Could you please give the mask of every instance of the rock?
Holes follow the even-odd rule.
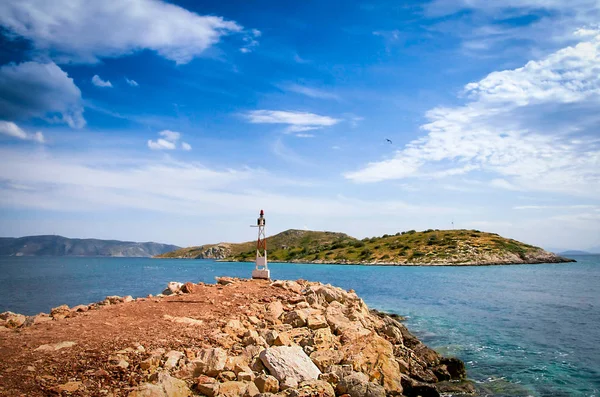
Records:
[[[224,382],[227,381],[231,381],[236,380],[236,374],[232,371],[224,371],[219,374],[217,379],[220,381]]]
[[[125,296],[122,301],[123,303],[127,303],[135,301],[134,300],[134,298],[130,295],[126,296]]]
[[[234,381],[227,381],[220,384],[219,387],[218,396],[227,397],[238,397],[242,396],[247,392],[248,384],[244,382]]]
[[[262,393],[277,393],[279,390],[279,381],[273,376],[263,374],[255,378],[254,382],[258,389]]]
[[[268,345],[264,338],[260,336],[259,336],[258,332],[257,332],[253,330],[248,330],[244,335],[243,342],[242,342],[244,346],[252,345],[263,346],[268,346]]]
[[[105,300],[109,302],[110,304],[115,305],[121,303],[122,303],[123,300],[124,299],[119,296],[107,296]]]
[[[266,308],[266,318],[272,322],[276,322],[282,314],[284,310],[283,311],[283,306],[281,302],[279,301],[273,301],[268,304]]]
[[[308,317],[307,313],[303,310],[294,310],[284,314],[282,319],[283,323],[292,325],[292,327],[296,328],[305,326]]]
[[[68,305],[62,305],[51,309],[51,311],[50,316],[56,320],[62,319],[68,317],[71,313],[71,312]]]
[[[44,322],[52,321],[52,317],[45,313],[39,313],[38,315],[32,316],[27,317],[27,319],[24,325],[25,326],[31,326],[37,324],[46,323]]]
[[[0,324],[8,328],[18,328],[22,326],[26,323],[27,317],[21,314],[14,313],[9,311],[0,314],[0,320],[3,320]]]
[[[219,384],[217,383],[207,383],[203,384],[199,383],[196,386],[196,390],[203,395],[210,397],[213,397],[219,394]]]
[[[338,350],[319,350],[311,353],[310,357],[311,359],[319,369],[322,372],[328,372],[331,366],[332,365],[340,363],[344,357],[343,353]]]
[[[76,343],[71,341],[63,341],[65,342],[60,342],[52,344],[48,344],[42,345],[35,349],[35,351],[56,351],[65,348],[69,348],[75,345],[76,345]]]
[[[355,372],[347,376],[340,381],[336,387],[336,392],[339,394],[347,394],[353,397],[386,397],[386,390],[380,385],[368,381],[368,377],[364,374]]]
[[[298,387],[298,397],[310,397],[314,396],[325,397],[335,397],[335,391],[333,387],[328,382],[321,380],[308,380],[300,383]]]
[[[334,386],[338,384],[340,380],[339,376],[334,373],[330,372],[328,373],[324,373],[319,376],[319,380],[323,380]]]
[[[375,380],[383,386],[387,392],[402,394],[402,387],[400,383],[401,372],[394,356],[394,349],[390,342],[375,334],[373,334],[367,337],[356,339],[350,344],[343,346],[342,350],[345,355],[345,361],[353,363],[354,370],[360,372],[367,374],[371,380]]]
[[[238,319],[233,319],[229,321],[228,322],[223,329],[224,332],[230,335],[234,336],[239,337],[245,334],[247,330]]]
[[[305,353],[300,346],[281,346],[279,347],[270,347],[261,352],[259,356],[262,362],[272,375],[280,382],[292,379],[297,382],[301,382],[307,380],[316,380],[321,372]]]
[[[190,326],[198,326],[203,324],[203,320],[200,320],[187,317],[173,317],[169,315],[164,315],[163,317],[165,320]]]
[[[158,384],[162,386],[167,397],[187,397],[192,394],[186,383],[182,380],[171,377],[167,372],[161,372],[156,375],[156,380]]]
[[[89,310],[89,307],[86,305],[78,305],[71,308],[72,313],[73,312],[85,312]]]
[[[194,377],[203,374],[210,376],[215,376],[224,369],[227,359],[227,354],[222,348],[208,348],[207,349],[203,349],[198,353],[197,358],[192,361],[192,365],[194,366]]]
[[[325,315],[327,321],[333,332],[337,335],[342,335],[345,339],[349,341],[367,336],[372,332],[364,327],[361,322],[350,320],[343,311],[346,309],[340,302],[334,301],[327,307]]]
[[[254,381],[255,377],[254,373],[250,371],[246,372],[238,372],[237,376],[237,380],[242,381]]]
[[[169,282],[166,289],[162,291],[163,295],[167,296],[175,294],[180,293],[183,285],[183,283],[177,282],[171,281],[173,282]]]
[[[273,343],[274,346],[289,346],[293,344],[292,340],[287,332],[282,333],[278,334]]]
[[[60,395],[64,392],[71,393],[75,392],[81,388],[83,387],[83,386],[82,382],[71,381],[63,384],[52,387],[50,390]]]
[[[435,386],[439,392],[445,395],[468,394],[475,394],[476,390],[472,383],[468,381],[462,381],[457,382],[455,381],[447,381],[436,383]]]
[[[412,379],[408,375],[403,374],[401,378],[401,382],[403,387],[403,394],[408,397],[441,397],[438,391],[434,385],[422,382]]]
[[[463,361],[456,358],[442,358],[440,362],[441,365],[445,365],[447,370],[451,377],[451,379],[457,380],[460,379],[466,379],[466,369]]]
[[[186,282],[181,288],[181,292],[186,293],[193,294],[196,289],[196,285],[190,282]]]
[[[257,387],[254,383],[253,381],[247,381],[245,382],[247,386],[247,387],[244,397],[252,397],[256,396],[260,394],[260,392]]]
[[[166,369],[171,369],[176,367],[179,362],[180,359],[184,357],[184,354],[181,352],[173,350],[172,350],[165,354],[166,360],[163,366]]]
[[[149,383],[144,383],[134,389],[126,396],[131,397],[167,397],[165,394],[164,389],[161,385],[157,385]]]
[[[234,279],[230,277],[217,277],[215,278],[218,284],[222,285],[226,285],[231,284],[235,282],[235,279]]]
[[[307,325],[309,329],[313,329],[314,330],[322,328],[328,328],[329,326],[324,316],[323,316],[319,314],[312,314],[308,317],[307,321]]]
[[[331,332],[330,328],[322,328],[316,330],[313,334],[311,340],[311,346],[318,350],[331,349],[336,348],[339,344],[335,336]]]
[[[273,345],[275,341],[278,336],[279,335],[277,331],[273,330],[268,330],[262,334],[263,338],[264,338],[268,345]]]

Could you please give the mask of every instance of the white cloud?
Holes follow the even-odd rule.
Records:
[[[600,103],[600,77],[598,71],[600,60],[600,32],[594,36],[587,34],[581,43],[561,49],[538,61],[531,61],[521,68],[492,73],[480,81],[469,84],[464,88],[470,102],[461,107],[431,109],[426,115],[429,122],[421,126],[427,135],[408,144],[403,150],[397,151],[393,158],[371,163],[359,171],[347,173],[346,177],[358,182],[372,182],[413,177],[433,177],[446,174],[462,174],[476,170],[492,175],[491,186],[514,190],[560,191],[580,195],[600,195],[600,145],[597,136],[600,120],[597,110]]]
[[[304,138],[312,138],[316,136],[313,134],[306,134],[300,133],[295,135],[297,136],[295,137]]]
[[[76,0],[5,0],[0,3],[0,24],[10,31],[31,41],[37,50],[47,52],[52,56],[62,59],[80,62],[96,62],[103,57],[117,57],[145,49],[156,51],[159,55],[179,63],[187,63],[220,41],[221,37],[243,31],[242,27],[233,21],[228,21],[218,16],[202,16],[170,3],[157,0],[110,0],[98,1]]]
[[[159,132],[159,134],[162,138],[157,139],[156,141],[148,140],[147,144],[150,149],[155,150],[176,150],[177,144],[181,137],[181,133],[174,131],[168,130],[164,130]],[[188,151],[192,149],[191,145],[183,141],[180,146],[182,150]]]
[[[163,137],[167,140],[173,142],[174,142],[180,139],[181,135],[179,132],[177,132],[169,130],[164,130],[160,132],[159,131],[159,135]]]
[[[112,88],[112,85],[110,81],[103,81],[98,75],[94,75],[91,81],[92,81],[93,84],[98,87],[108,87]]]
[[[147,144],[150,149],[155,150],[174,150],[176,147],[175,143],[168,141],[164,139],[157,139],[156,141],[148,140]]]
[[[128,85],[136,87],[140,85],[136,82],[137,81],[131,79],[131,80],[126,77],[125,79]]]
[[[32,134],[28,133],[21,128],[13,122],[5,121],[0,120],[0,134],[4,134],[9,136],[23,140],[31,140],[40,143],[44,143],[45,141],[44,137],[42,132],[38,131]]]
[[[250,123],[259,124],[285,124],[289,126],[285,129],[285,133],[308,131],[334,125],[342,121],[328,116],[323,116],[312,113],[289,111],[263,110],[249,111],[245,116]]]
[[[25,62],[20,64],[8,64],[0,67],[0,118],[7,120],[27,119],[33,117],[49,117],[49,121],[66,123],[73,128],[80,128],[84,126],[83,109],[81,92],[70,77],[54,63]]]
[[[291,84],[287,85],[284,85],[283,88],[288,91],[294,92],[300,94],[313,98],[322,99],[329,99],[340,100],[339,96],[330,92],[322,90],[315,88],[304,86],[296,84]]]

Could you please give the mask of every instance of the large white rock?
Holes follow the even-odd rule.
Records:
[[[262,362],[269,371],[278,381],[283,382],[287,380],[287,382],[294,381],[298,383],[307,380],[312,380],[317,379],[321,373],[317,367],[307,355],[300,346],[278,346],[276,347],[270,347],[262,351],[259,356]]]

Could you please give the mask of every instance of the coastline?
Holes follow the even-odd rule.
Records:
[[[310,283],[302,280],[273,282],[220,278],[218,284],[170,283],[163,295],[139,299],[112,297],[96,304],[54,308],[45,321],[29,320],[29,324],[1,334],[4,338],[0,350],[10,360],[0,365],[0,373],[5,374],[8,366],[14,370],[18,363],[38,366],[33,359],[51,360],[60,353],[66,354],[63,364],[68,367],[80,354],[87,355],[91,352],[100,359],[74,371],[57,372],[53,379],[28,373],[29,367],[16,369],[24,378],[29,396],[67,386],[83,392],[96,385],[115,395],[142,395],[143,390],[166,387],[166,383],[178,385],[183,393],[232,387],[245,388],[245,393],[253,392],[257,379],[264,375],[274,377],[279,383],[277,393],[290,396],[293,390],[306,393],[316,388],[333,396],[359,384],[369,384],[382,395],[415,395],[426,392],[430,395],[449,390],[473,392],[473,386],[465,380],[464,364],[460,360],[444,358],[418,341],[406,328],[392,316],[370,310],[354,292],[318,283]],[[268,367],[269,358],[261,357],[261,352],[282,352],[301,356],[314,373],[310,377],[287,381],[285,376],[277,378],[277,369]],[[208,356],[216,359],[237,357],[239,368],[226,368],[225,362],[220,370],[206,371]],[[120,387],[124,374],[136,381],[125,388]],[[95,326],[101,326],[108,335],[95,336],[91,332]],[[74,342],[54,353],[56,343]],[[12,385],[22,392],[23,381]],[[98,383],[96,373],[102,373],[103,382]],[[73,334],[73,330],[85,330],[82,335]],[[27,346],[20,354],[15,346]],[[153,332],[139,332],[145,326]],[[157,351],[164,350],[157,359]]]

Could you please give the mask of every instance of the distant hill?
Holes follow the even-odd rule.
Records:
[[[174,250],[180,248],[179,246],[149,242],[142,243],[112,240],[86,239],[73,239],[60,236],[50,235],[43,235],[41,236],[30,236],[18,238],[0,238],[0,256],[96,256],[119,257],[150,257]]]
[[[483,265],[568,262],[573,260],[561,257],[540,248],[502,237],[496,234],[482,232],[475,230],[428,230],[421,232],[411,231],[360,240],[341,233],[296,230],[292,229],[267,238],[269,260],[275,262],[370,264],[403,265]],[[217,259],[237,261],[252,261],[255,256],[255,242],[238,243],[223,243],[184,248],[157,256],[163,258]]]
[[[563,256],[578,255],[593,255],[593,253],[585,251],[577,250],[566,250],[568,251],[564,251],[557,254]]]

